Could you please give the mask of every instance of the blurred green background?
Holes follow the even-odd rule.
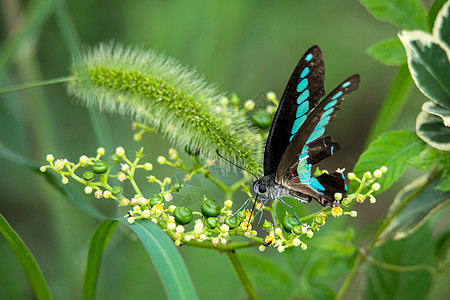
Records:
[[[273,91],[280,96],[295,65],[306,49],[315,44],[322,48],[326,69],[325,87],[328,92],[351,74],[360,73],[361,79],[360,88],[342,103],[337,120],[326,130],[341,144],[341,151],[324,166],[330,168],[345,167],[350,171],[363,149],[368,132],[397,69],[381,65],[366,54],[365,49],[379,40],[395,37],[396,28],[373,19],[357,1],[338,0],[334,1],[258,1],[254,0],[208,1],[125,1],[113,0],[29,1],[3,0],[0,15],[0,39],[3,58],[10,39],[30,17],[27,13],[32,6],[45,17],[42,27],[36,25],[12,54],[0,74],[1,87],[20,83],[69,75],[71,50],[66,41],[77,35],[82,44],[93,46],[101,42],[113,41],[155,49],[196,68],[210,83],[217,83],[220,90],[238,95],[242,100],[253,99],[260,101],[266,92]],[[166,154],[171,145],[162,137],[154,134],[147,134],[141,143],[134,142],[130,119],[113,116],[105,117],[111,132],[103,134],[109,145],[100,145],[96,139],[87,108],[78,105],[67,95],[63,84],[0,95],[0,143],[39,164],[44,164],[47,152],[76,162],[81,154],[93,156],[98,146],[105,146],[110,155],[117,146],[123,146],[131,153],[144,144],[148,160],[155,162],[157,156]],[[36,256],[56,299],[79,299],[89,242],[98,222],[88,217],[69,204],[39,176],[0,159],[1,211]],[[116,236],[107,248],[100,275],[98,299],[164,299],[165,295],[159,279],[143,248],[138,242]],[[226,256],[212,251],[180,247],[201,299],[244,299],[245,295],[237,277]],[[355,227],[358,243],[370,237],[402,183],[380,196],[376,205],[364,204],[357,207],[358,219],[331,220],[326,229]],[[20,266],[6,243],[0,237],[0,296],[5,299],[33,299]],[[251,278],[256,278],[252,271],[255,258],[272,261],[276,264],[294,264],[301,272],[315,248],[312,243],[306,252],[291,248],[285,256],[268,250],[262,254],[256,249],[240,251],[245,260],[244,265]],[[415,118],[425,98],[414,88],[404,112],[395,125],[396,129],[414,129]],[[222,196],[208,183],[199,179],[192,182],[188,192],[206,194],[223,201]],[[91,199],[98,207],[111,217],[123,216],[124,211],[117,209],[112,201]],[[261,297],[271,298],[270,285],[284,284],[281,278],[268,278],[265,290],[257,285],[257,290]],[[226,183],[236,181],[238,174],[215,171]],[[167,176],[175,178],[180,175],[167,168],[156,166],[160,177]],[[76,31],[71,35],[61,29],[73,22]],[[316,211],[319,207],[313,202],[305,211]],[[195,199],[189,198],[189,204],[195,206]]]

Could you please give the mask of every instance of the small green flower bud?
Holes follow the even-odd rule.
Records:
[[[172,184],[172,190],[176,192],[178,192],[182,187],[183,186],[176,182]]]
[[[379,169],[384,173],[386,173],[388,169],[386,166],[383,166]]]
[[[285,247],[280,245],[280,246],[277,247],[277,251],[280,253],[284,252],[285,248]]]
[[[225,224],[229,226],[230,229],[232,229],[236,228],[239,224],[240,222],[238,218],[234,216],[227,216],[224,221]]]
[[[142,212],[142,216],[147,219],[150,217],[151,213],[152,212],[148,209],[146,209]]]
[[[167,230],[171,231],[175,231],[176,227],[177,227],[175,223],[168,223],[167,226]]]
[[[307,245],[305,243],[301,243],[301,248],[302,250],[306,250],[307,249]]]
[[[337,201],[343,200],[342,199],[342,193],[335,193],[334,196]]]
[[[298,247],[301,243],[300,239],[296,238],[292,240],[292,244],[294,247]]]
[[[372,190],[374,191],[378,191],[380,188],[380,184],[378,183],[374,183],[372,186]]]
[[[115,186],[111,189],[113,190],[111,191],[113,195],[117,196],[121,194],[122,194],[123,190],[120,186]]]
[[[314,234],[312,229],[308,228],[307,231],[306,235],[308,238],[312,238]]]
[[[97,190],[94,195],[95,197],[95,198],[99,199],[102,198],[103,194],[102,191]]]
[[[106,190],[103,195],[105,199],[106,198],[111,198],[112,194],[110,191]]]
[[[229,103],[229,99],[226,97],[224,97],[220,99],[220,104],[223,106],[227,106]]]
[[[169,158],[172,160],[176,160],[178,157],[178,153],[176,149],[170,148],[169,151]]]
[[[208,201],[203,201],[203,203],[201,205],[201,213],[206,217],[217,217],[220,213],[220,209],[221,211],[220,205],[214,200],[206,200]]]
[[[173,197],[171,193],[167,193],[165,194],[164,195],[164,200],[167,202],[171,201],[172,199],[173,201]]]
[[[223,238],[221,238],[220,242],[222,242],[220,243],[224,245],[227,244],[228,240],[227,242],[227,239]]]
[[[220,229],[221,229],[222,232],[228,232],[230,228],[227,224],[222,224]]]
[[[93,168],[94,173],[99,174],[103,174],[107,172],[108,170],[108,164],[104,161],[102,160],[98,160],[94,163]]]
[[[93,190],[94,189],[90,186],[86,186],[84,190],[85,193],[87,194],[91,194]]]
[[[300,223],[298,219],[294,216],[289,214],[285,216],[282,222],[283,229],[287,232],[291,232],[294,226],[300,225]]]
[[[276,94],[272,91],[270,91],[266,93],[266,98],[271,102],[275,103],[277,100]]]
[[[261,252],[265,251],[266,247],[264,245],[260,245],[259,248],[259,249]]]
[[[351,211],[350,212],[350,216],[353,217],[357,217],[357,211],[353,211],[355,210]]]
[[[212,241],[213,245],[216,246],[220,243],[220,239],[218,238],[214,238]]]
[[[84,166],[89,162],[89,158],[85,155],[82,155],[79,159],[79,163],[83,166]]]
[[[47,168],[46,166],[41,166],[39,170],[43,173],[46,172]]]
[[[174,205],[170,205],[168,208],[169,212],[173,213],[173,212],[176,208],[176,206]]]
[[[126,172],[130,170],[130,166],[129,165],[125,163],[126,164],[122,164],[121,169],[123,172]]]
[[[181,169],[184,165],[182,161],[176,161],[175,166],[177,168]]]
[[[365,172],[363,176],[365,180],[372,178],[372,176],[371,172],[367,171],[368,172]]]
[[[246,101],[245,101],[244,105],[244,109],[248,111],[253,110],[255,107],[255,102],[252,100],[248,100]]]
[[[246,219],[246,212],[244,210],[242,210],[240,211],[235,215],[240,219],[242,220]]]
[[[146,178],[149,180],[147,181],[151,183],[156,182],[156,177],[152,175],[150,175]]]
[[[239,105],[240,99],[236,94],[233,94],[230,99],[230,103],[234,106],[235,106]]]
[[[120,161],[120,157],[116,154],[112,154],[114,155],[109,156],[109,160],[114,164],[118,164]]]
[[[103,156],[105,153],[105,149],[103,147],[99,147],[97,150],[97,154],[100,156]]]
[[[67,177],[62,177],[62,179],[61,180],[63,184],[67,184],[69,181]]]
[[[148,162],[144,164],[144,169],[147,171],[151,171],[153,169],[153,165],[150,163]]]
[[[364,202],[365,198],[365,196],[361,194],[359,194],[356,199],[357,202],[362,203]]]
[[[63,160],[61,159],[59,159],[55,161],[54,165],[57,170],[62,170],[64,168],[64,164],[65,165]]]
[[[180,234],[184,232],[185,231],[185,227],[183,225],[180,225],[176,226],[176,232]]]
[[[376,202],[376,198],[372,196],[371,195],[369,200],[371,204],[375,204]]]
[[[224,202],[224,206],[228,208],[231,208],[233,204],[233,201],[231,200],[227,200]]]
[[[219,223],[217,218],[211,217],[210,217],[206,219],[206,223],[209,227],[213,229],[217,227]]]
[[[126,198],[122,198],[121,202],[121,206],[128,206],[130,202],[130,200]]]
[[[272,223],[266,220],[265,220],[263,224],[263,228],[264,230],[269,231],[272,229]]]
[[[193,216],[192,211],[188,208],[183,206],[179,206],[174,210],[173,215],[174,216],[177,223],[183,225],[185,225],[191,222],[193,218]]]
[[[275,235],[277,236],[281,236],[282,235],[282,231],[281,228],[276,228],[275,231]]]
[[[129,224],[133,224],[135,220],[134,217],[130,217],[127,219]]]
[[[373,174],[375,178],[381,178],[383,173],[380,169],[376,169],[378,170],[375,170]]]
[[[125,154],[125,149],[122,147],[117,147],[116,149],[116,153],[119,157],[123,157]]]
[[[157,158],[157,162],[160,164],[164,164],[168,161],[167,160],[164,156],[160,156]]]
[[[301,235],[303,232],[302,227],[301,225],[297,225],[292,228],[292,232],[297,235]]]
[[[154,194],[149,200],[150,207],[151,205],[152,207],[160,203],[162,203],[164,198],[163,197],[161,194]]]
[[[82,176],[85,181],[92,181],[94,178],[94,176],[93,172],[89,171],[85,171]]]
[[[265,129],[269,128],[272,122],[272,117],[264,110],[257,110],[256,112],[252,114],[251,119],[254,125],[259,128],[264,129]]]
[[[54,161],[54,156],[51,154],[47,154],[46,156],[46,160],[51,163],[52,162]]]
[[[351,172],[350,171],[347,175],[347,178],[350,180],[355,180],[356,178],[356,177],[355,173]]]
[[[170,184],[171,182],[171,178],[167,177],[165,177],[163,181],[163,184],[166,185]]]

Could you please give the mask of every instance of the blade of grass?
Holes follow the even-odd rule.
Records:
[[[112,220],[106,220],[101,223],[97,227],[93,236],[90,244],[87,265],[86,269],[84,285],[83,290],[83,299],[86,300],[95,298],[95,294],[97,282],[101,260],[104,250],[116,228],[120,221]]]
[[[25,244],[19,236],[10,225],[1,213],[0,216],[0,232],[4,237],[10,246],[22,267],[30,285],[37,299],[52,299],[48,285],[44,276],[38,264],[33,255]]]
[[[379,135],[384,132],[391,129],[404,107],[406,103],[412,87],[412,80],[407,66],[406,64],[399,67],[397,74],[379,112],[366,141],[366,146]]]
[[[123,217],[120,221],[129,226],[136,234],[144,246],[152,260],[158,272],[169,299],[198,299],[198,296],[185,264],[181,256],[173,242],[164,231],[160,229],[157,225],[150,221],[144,221],[136,220],[131,226]]]

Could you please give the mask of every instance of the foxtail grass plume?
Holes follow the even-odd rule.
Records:
[[[101,110],[128,116],[134,120],[159,129],[178,147],[188,147],[199,151],[199,155],[202,160],[213,159],[223,166],[227,163],[218,158],[215,151],[219,149],[221,154],[252,172],[261,173],[261,145],[259,135],[254,131],[244,115],[220,104],[224,96],[213,86],[209,84],[194,70],[181,65],[176,60],[154,52],[110,43],[102,44],[95,48],[86,49],[81,53],[74,56],[72,67],[73,79],[69,84],[69,92],[87,106],[99,106]]]

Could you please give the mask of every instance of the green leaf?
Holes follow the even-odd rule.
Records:
[[[359,176],[368,171],[372,172],[382,166],[386,166],[389,170],[377,181],[380,183],[381,187],[380,191],[387,189],[394,182],[399,179],[405,170],[409,167],[408,160],[413,157],[418,155],[425,148],[426,144],[416,136],[414,132],[406,131],[393,131],[382,134],[374,141],[370,144],[368,148],[359,158],[354,168],[353,172]],[[350,187],[353,191],[355,186],[353,184]]]
[[[152,222],[147,220],[143,221],[137,219],[131,226],[128,222],[121,219],[121,222],[129,226],[136,234],[150,256],[161,278],[162,282],[167,294],[170,299],[199,299],[185,264],[181,256],[173,242],[162,229]]]
[[[89,251],[84,283],[83,292],[83,300],[91,299],[95,299],[95,294],[102,255],[104,250],[116,228],[120,221],[114,220],[106,220],[97,226],[96,230],[91,240]]]
[[[429,11],[428,16],[428,24],[429,28],[433,28],[437,15],[441,9],[442,7],[448,0],[436,0],[433,4]]]
[[[436,189],[440,179],[434,174],[430,175],[428,174],[415,180],[406,186],[398,193],[389,209],[387,219],[392,218],[392,220],[381,235],[377,243],[381,243],[390,238],[396,240],[404,238],[412,234],[424,224],[428,219],[445,206],[450,204],[450,192],[444,192]]]
[[[437,150],[433,148],[428,148],[420,153],[420,155],[409,160],[409,163],[416,168],[427,171],[436,166],[443,168],[443,172],[442,179],[437,188],[438,189],[444,191],[450,190],[450,152],[442,151]]]
[[[431,230],[425,226],[410,237],[399,241],[389,241],[372,251],[372,263],[368,268],[366,274],[366,280],[364,294],[363,298],[368,300],[377,299],[425,299],[432,283],[432,274],[426,270],[430,268],[433,256],[433,246]]]
[[[47,283],[40,268],[33,255],[25,244],[19,236],[14,230],[3,216],[4,215],[0,214],[0,232],[3,236],[13,251],[23,269],[36,298],[39,299],[52,299]]]
[[[442,118],[443,121],[445,126],[449,127],[450,125],[450,110],[446,109],[431,101],[427,101],[429,102],[425,102],[422,106],[422,110],[430,114],[432,114]]]
[[[424,32],[418,31],[403,31],[398,35],[406,50],[410,72],[416,85],[421,92],[429,98],[441,106],[450,109],[450,55],[450,49],[439,39]]]
[[[416,120],[416,131],[418,136],[424,141],[431,146],[437,149],[445,151],[450,151],[450,128],[444,125],[441,118],[431,114],[421,111]]]
[[[399,65],[406,64],[407,60],[406,59],[406,54],[404,49],[399,39],[398,38],[382,41],[370,47],[366,51],[370,56],[379,62],[383,64],[390,65]]]
[[[447,47],[450,47],[450,1],[447,1],[442,7],[438,14],[437,14],[433,29],[433,36],[437,37],[438,38],[443,42],[445,43]],[[434,4],[433,7],[434,9]]]
[[[424,7],[421,1],[417,0],[360,0],[363,6],[377,19],[381,21],[386,21],[401,29],[426,29],[427,23],[426,24],[427,15]]]

